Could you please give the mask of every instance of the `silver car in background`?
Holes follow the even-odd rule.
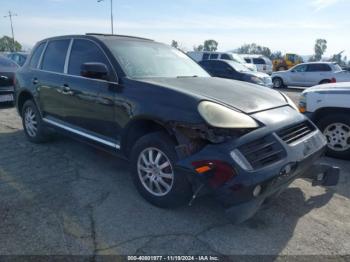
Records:
[[[274,88],[280,88],[290,86],[297,86],[308,87],[317,85],[321,84],[350,81],[350,72],[344,71],[338,64],[330,62],[313,62],[309,63],[305,63],[297,65],[286,71],[273,72],[272,79]]]

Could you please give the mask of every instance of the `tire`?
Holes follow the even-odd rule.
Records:
[[[32,100],[27,100],[24,104],[22,108],[22,123],[26,136],[30,142],[37,143],[43,143],[49,141],[51,137],[50,136],[48,131],[46,127],[45,127],[40,114],[35,104]]]
[[[138,191],[147,201],[156,206],[163,208],[172,208],[184,205],[184,204],[189,202],[192,196],[192,188],[185,174],[178,172],[174,173],[174,167],[178,160],[177,154],[175,150],[175,144],[164,132],[157,132],[146,135],[138,140],[132,149],[130,162],[133,181]],[[153,164],[151,163],[149,153],[152,149],[152,154]],[[157,163],[157,157],[160,153],[161,156]],[[164,183],[168,185],[168,187],[164,186]]]
[[[274,77],[272,81],[273,81],[273,88],[276,88],[277,89],[285,87],[284,83],[282,79],[283,78],[278,77]]]
[[[329,115],[320,120],[317,124],[322,132],[326,136],[328,143],[327,150],[326,154],[331,157],[343,159],[350,159],[350,118],[346,114],[339,113],[335,114]]]
[[[325,84],[331,83],[331,81],[326,79],[327,80],[323,80],[319,83],[320,85]]]

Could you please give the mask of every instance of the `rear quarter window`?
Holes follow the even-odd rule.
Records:
[[[37,48],[33,51],[30,61],[29,66],[32,68],[37,68],[39,61],[45,46],[46,42],[39,44]]]
[[[255,64],[262,65],[266,64],[265,60],[262,58],[253,58],[253,63]]]

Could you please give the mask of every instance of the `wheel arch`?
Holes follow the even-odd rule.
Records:
[[[176,138],[174,134],[171,129],[166,126],[166,124],[161,121],[153,119],[141,117],[140,118],[136,118],[132,120],[127,125],[124,129],[121,135],[121,147],[124,154],[128,157],[134,144],[135,144],[138,139],[147,134],[159,131],[163,132],[170,136],[171,140],[172,138],[176,144],[178,143]]]
[[[23,106],[26,101],[29,100],[33,100],[35,104],[35,100],[34,97],[31,92],[27,90],[24,90],[20,92],[17,97],[17,109],[19,114],[21,115]]]
[[[350,108],[332,107],[324,107],[326,108],[321,108],[315,111],[314,115],[312,120],[316,123],[320,121],[325,115],[335,114],[344,113],[350,114]]]

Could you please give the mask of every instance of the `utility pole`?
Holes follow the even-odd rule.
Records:
[[[15,51],[15,43],[14,32],[13,28],[12,17],[17,16],[17,14],[15,14],[10,11],[9,11],[7,16],[4,16],[4,18],[9,18],[10,20],[11,27],[12,37],[13,44],[12,47],[12,51]]]
[[[110,11],[111,27],[111,31],[113,35],[114,33],[114,25],[113,10],[113,0],[110,0]],[[97,2],[101,2],[105,0],[103,0],[97,0]]]

